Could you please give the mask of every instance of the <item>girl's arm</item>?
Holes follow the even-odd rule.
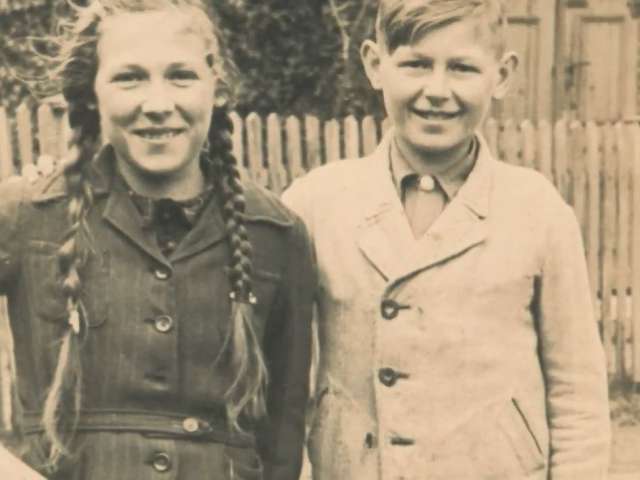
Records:
[[[290,235],[288,267],[282,281],[276,306],[270,316],[265,337],[265,354],[270,377],[267,400],[268,421],[258,440],[261,457],[264,463],[264,480],[299,480],[305,436],[305,415],[309,391],[309,373],[311,353],[311,333],[312,307],[316,284],[316,267],[306,229],[300,220],[296,220]]]

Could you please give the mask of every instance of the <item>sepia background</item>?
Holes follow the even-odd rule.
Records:
[[[504,161],[534,168],[546,175],[574,208],[581,224],[597,319],[607,355],[614,436],[611,479],[640,479],[640,222],[640,0],[508,0],[509,44],[520,56],[519,72],[509,96],[494,108],[483,130],[495,154]],[[372,35],[377,0],[212,0],[226,36],[229,50],[237,67],[234,145],[236,155],[244,160],[244,174],[276,192],[282,191],[293,179],[320,164],[371,152],[387,126],[379,97],[369,88],[358,57],[361,40]],[[53,16],[66,11],[64,0],[0,0],[0,178],[7,178],[40,161],[45,165],[65,155],[65,106],[58,97],[38,96],[36,79],[46,73],[44,61],[32,51],[47,52],[48,45],[39,39],[54,31]],[[9,333],[3,320],[0,359],[2,378],[8,378],[11,364]],[[9,398],[7,382],[0,383],[1,418],[7,426]]]

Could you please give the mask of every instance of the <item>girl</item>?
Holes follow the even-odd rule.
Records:
[[[0,186],[0,288],[7,295],[16,353],[15,428],[23,437],[22,459],[52,479],[266,479],[298,479],[304,433],[304,410],[308,393],[311,306],[315,274],[306,232],[300,221],[268,193],[240,179],[230,140],[231,127],[224,103],[228,73],[218,28],[200,0],[94,0],[85,7],[75,7],[74,21],[63,28],[57,66],[72,133],[69,155],[58,172],[34,182],[13,182]]]

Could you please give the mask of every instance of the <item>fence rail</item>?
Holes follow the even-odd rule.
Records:
[[[640,123],[610,123],[602,124],[559,121],[555,124],[505,121],[500,123],[490,118],[484,128],[484,133],[494,153],[505,162],[537,169],[556,185],[563,196],[574,208],[582,228],[596,315],[599,320],[611,378],[640,383]],[[263,117],[253,113],[243,118],[233,112],[233,150],[244,166],[243,173],[267,188],[280,193],[294,178],[321,164],[372,152],[388,125],[371,117],[336,119],[321,121],[315,117],[283,117],[273,114]],[[0,179],[17,173],[43,154],[61,159],[66,153],[65,139],[68,135],[64,110],[55,105],[44,104],[35,109],[23,105],[10,114],[0,108]]]

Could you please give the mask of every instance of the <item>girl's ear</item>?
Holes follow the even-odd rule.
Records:
[[[493,98],[502,100],[508,91],[517,70],[519,59],[516,53],[511,51],[505,53],[499,61],[498,74],[498,80],[496,86],[494,87]]]
[[[368,39],[363,42],[360,51],[362,60],[366,74],[372,86],[375,90],[379,90],[382,88],[380,80],[380,65],[381,61],[380,50],[380,45],[372,40]]]

